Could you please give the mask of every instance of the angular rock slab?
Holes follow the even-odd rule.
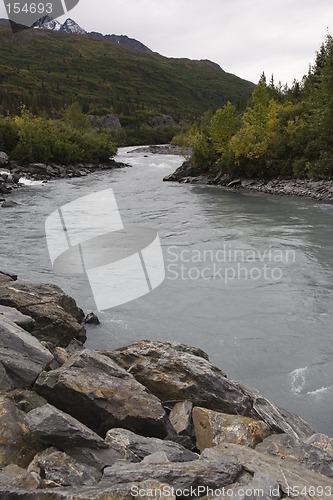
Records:
[[[229,460],[238,463],[249,472],[253,474],[257,473],[262,474],[266,474],[272,479],[278,483],[283,494],[289,498],[296,498],[300,500],[319,500],[325,498],[331,498],[333,489],[333,483],[332,479],[320,474],[314,472],[297,463],[271,456],[244,446],[232,444],[220,445],[209,449],[205,449],[201,455],[202,459],[213,461],[224,461]],[[311,494],[311,491],[322,491],[321,488],[330,493],[327,497],[319,494]],[[299,494],[303,489],[307,493]],[[293,493],[298,491],[298,495]]]
[[[197,460],[192,462],[157,464],[144,463],[124,464],[119,467],[114,466],[105,468],[102,483],[108,482],[114,485],[124,483],[129,479],[134,482],[142,482],[151,479],[168,484],[176,490],[184,491],[192,488],[196,489],[201,486],[208,488],[216,489],[234,483],[243,468],[237,462],[225,460],[221,460],[217,462],[206,460]],[[202,492],[197,496],[202,496],[206,493]],[[183,496],[179,494],[176,496]]]
[[[62,449],[69,446],[81,446],[95,448],[106,448],[107,446],[102,438],[80,422],[74,418],[49,404],[47,404],[29,412],[25,418],[25,423],[32,433],[42,440]]]
[[[195,407],[192,413],[197,447],[201,452],[206,448],[210,448],[221,443],[231,443],[243,445],[253,448],[272,433],[269,426],[262,421],[252,419],[247,417],[224,414],[203,408]]]
[[[0,315],[0,336],[1,340],[0,353],[0,362],[6,371],[7,377],[11,380],[12,388],[22,388],[26,389],[30,388],[38,376],[49,364],[53,359],[52,354],[45,348],[41,344],[37,339],[11,321]]]
[[[87,486],[79,488],[61,488],[37,490],[33,492],[26,490],[11,489],[10,487],[4,488],[0,487],[0,498],[3,500],[133,500],[133,498],[139,498],[142,500],[162,499],[177,500],[169,485],[152,480],[148,480],[143,482],[127,482],[123,484],[113,485],[108,484],[93,486],[91,487]],[[156,495],[151,494],[156,491]]]
[[[169,462],[188,462],[199,458],[197,454],[190,451],[178,444],[174,442],[166,440],[162,440],[157,438],[149,438],[137,435],[132,432],[125,429],[113,429],[108,431],[105,440],[109,447],[122,454],[123,458],[131,462],[139,462],[145,457],[154,453],[159,452],[164,453]]]
[[[23,314],[30,316],[37,322],[32,334],[40,340],[53,342],[53,344],[65,347],[70,343],[73,338],[84,338],[84,329],[79,322],[83,320],[83,313],[77,306],[75,300],[64,293],[60,288],[55,285],[47,284],[35,284],[17,281],[4,284],[0,284],[0,304],[6,306],[15,308]]]
[[[19,410],[12,401],[4,395],[0,395],[0,469],[8,465],[15,464],[21,467],[27,467],[33,458],[37,453],[45,448],[45,445],[34,436],[24,424],[25,413]]]
[[[29,490],[35,490],[39,487],[41,483],[41,479],[38,474],[32,472],[28,472],[27,470],[20,467],[14,464],[11,464],[4,468],[0,472],[0,488],[4,486],[7,487],[24,489]]]
[[[52,482],[59,486],[69,486],[74,487],[86,485],[91,486],[97,484],[103,475],[97,470],[78,462],[71,457],[55,448],[49,448],[36,456],[34,462],[39,469],[39,473],[45,482]]]
[[[299,463],[313,471],[317,472],[333,479],[333,454],[313,445],[301,441],[287,434],[280,434],[278,435],[273,435],[267,438],[261,443],[256,448],[258,451],[281,458],[291,460]]]
[[[207,360],[207,356],[203,351],[176,343],[146,341],[142,341],[106,354],[128,371],[153,394],[165,403],[174,403],[186,400],[190,400],[194,405],[228,413],[245,415],[249,413],[251,406],[251,398],[247,395],[239,384],[226,378],[225,374],[219,369],[214,366]]]
[[[37,393],[44,397],[51,404],[71,415],[103,437],[109,429],[117,427],[126,428],[139,434],[163,438],[167,435],[170,425],[161,402],[154,396],[130,374],[110,359],[93,351],[85,350],[74,355],[61,368],[48,372],[43,372],[37,380],[34,387]]]
[[[172,409],[169,415],[169,419],[174,429],[178,435],[182,435],[192,437],[193,435],[193,430],[192,413],[193,405],[191,401],[183,401],[176,404]]]
[[[3,316],[10,320],[16,324],[20,327],[29,332],[32,332],[35,326],[35,320],[29,316],[23,314],[16,309],[11,307],[0,305],[0,317]]]

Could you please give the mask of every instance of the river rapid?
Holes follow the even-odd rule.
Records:
[[[112,349],[142,339],[176,341],[201,347],[208,353],[212,362],[218,366],[230,377],[255,387],[274,402],[302,416],[318,431],[333,435],[333,316],[332,307],[333,285],[333,206],[305,199],[233,191],[222,188],[162,182],[163,178],[174,171],[183,161],[182,157],[131,152],[135,148],[120,148],[116,160],[130,163],[130,168],[93,173],[86,177],[56,180],[43,185],[29,185],[14,191],[10,197],[18,206],[1,210],[0,268],[16,272],[23,279],[38,282],[53,282],[72,295],[84,310],[97,312],[102,325],[88,328],[87,347]],[[52,270],[45,235],[45,220],[51,212],[76,199],[109,188],[113,189],[123,222],[158,232],[164,254],[166,278],[158,288],[136,300],[98,313],[87,278],[79,273],[71,276]]]

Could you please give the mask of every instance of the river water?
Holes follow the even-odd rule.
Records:
[[[0,267],[14,271],[27,280],[56,283],[76,299],[81,308],[97,312],[91,289],[85,276],[78,274],[69,276],[52,270],[45,237],[45,220],[50,213],[75,199],[110,188],[114,192],[123,221],[158,232],[164,253],[166,278],[158,288],[134,301],[98,313],[102,325],[89,328],[87,347],[112,349],[140,339],[177,341],[201,347],[208,353],[212,362],[221,368],[229,377],[254,386],[274,402],[302,416],[319,431],[333,435],[333,316],[332,307],[333,285],[333,235],[332,226],[333,206],[304,199],[230,191],[221,188],[162,182],[163,177],[174,171],[183,161],[183,157],[132,153],[133,148],[120,148],[117,159],[132,164],[131,168],[94,173],[86,177],[53,181],[43,185],[27,186],[12,193],[11,198],[21,204],[14,208],[2,209]]]

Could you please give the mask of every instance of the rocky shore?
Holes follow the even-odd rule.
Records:
[[[210,363],[207,354],[200,349],[176,343],[143,340],[114,350],[93,351],[85,348],[84,314],[74,301],[55,285],[26,283],[10,273],[0,272],[0,499],[75,500],[125,500],[135,498],[175,498],[278,499],[283,498],[306,499],[333,498],[333,438],[316,432],[301,418],[275,405],[254,389],[230,379],[219,369]]]
[[[150,145],[145,147],[141,147],[130,151],[130,153],[155,154],[166,155],[175,155],[188,156],[191,152],[190,148],[185,148],[175,145],[168,144],[164,145]]]
[[[164,178],[164,181],[170,181],[184,183],[198,183],[223,187],[231,189],[244,190],[279,195],[290,195],[310,198],[328,203],[333,203],[333,181],[304,179],[283,178],[267,179],[254,179],[236,178],[230,175],[221,172],[214,175],[205,175],[199,174],[190,162],[186,161],[172,174]]]
[[[105,164],[82,164],[66,166],[55,164],[48,165],[41,163],[34,163],[24,166],[18,164],[14,161],[9,161],[9,157],[3,152],[0,152],[0,206],[4,208],[12,206],[15,204],[6,198],[12,191],[22,185],[21,179],[25,179],[35,181],[41,181],[45,182],[60,178],[66,178],[83,177],[93,172],[113,169],[117,168],[130,167],[126,164],[112,160]]]

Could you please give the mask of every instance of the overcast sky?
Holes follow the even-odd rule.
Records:
[[[276,81],[291,84],[294,78],[299,79],[308,71],[309,63],[313,63],[316,53],[328,32],[333,33],[333,0],[327,0],[85,0],[80,0],[79,4],[66,16],[60,19],[72,18],[88,31],[99,31],[103,33],[125,34],[142,42],[154,51],[169,57],[187,57],[193,59],[209,59],[219,64],[224,70],[256,83],[264,70],[268,80],[273,72]],[[4,7],[0,0],[0,17],[6,17]]]

